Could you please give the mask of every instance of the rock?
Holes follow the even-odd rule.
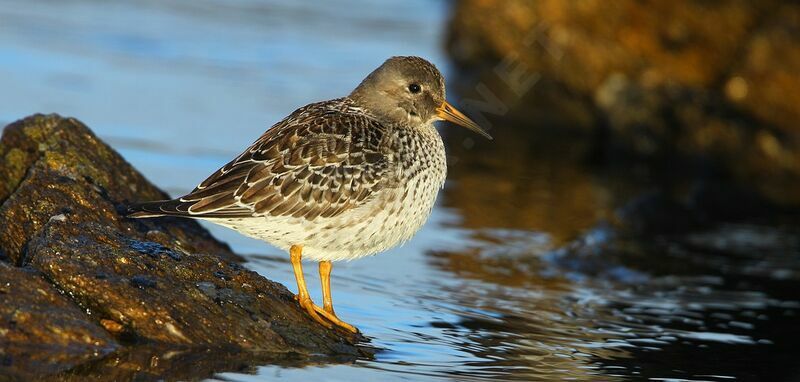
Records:
[[[223,347],[262,351],[307,353],[311,349],[324,353],[343,353],[358,354],[342,340],[306,320],[305,314],[297,308],[291,293],[281,285],[270,281],[234,262],[224,260],[217,256],[200,253],[184,253],[178,259],[153,246],[143,248],[140,241],[112,231],[97,223],[74,223],[67,221],[46,224],[40,235],[27,246],[32,266],[42,271],[44,276],[81,306],[89,310],[94,320],[106,320],[118,324],[126,335],[155,342],[197,347]],[[221,273],[228,275],[226,280],[217,276]]]
[[[569,129],[586,132],[583,138],[613,153],[624,153],[624,164],[641,159],[674,166],[676,157],[693,162],[699,160],[776,201],[788,204],[800,204],[800,194],[791,191],[800,186],[800,133],[796,122],[800,116],[800,45],[796,32],[800,27],[800,4],[787,1],[748,2],[743,0],[670,2],[663,0],[583,1],[575,2],[554,0],[524,1],[459,0],[449,29],[448,50],[464,79],[459,93],[472,108],[465,111],[491,123],[493,115],[503,117],[503,128],[530,129]]]
[[[127,202],[167,197],[77,120],[52,115],[36,115],[6,126],[0,145],[0,204],[0,245],[2,277],[10,281],[26,277],[25,286],[3,294],[2,338],[25,339],[27,348],[15,345],[3,348],[14,372],[32,372],[37,366],[35,357],[19,363],[31,348],[49,360],[42,374],[49,374],[115,351],[124,352],[131,343],[151,343],[191,352],[195,349],[224,349],[228,352],[268,352],[272,354],[331,354],[357,356],[363,351],[353,345],[359,338],[325,329],[306,317],[286,288],[240,266],[242,259],[195,222],[187,219],[127,219],[121,214]],[[40,312],[23,325],[10,326],[10,315],[23,308]],[[48,327],[47,316],[56,317],[63,330]],[[34,300],[24,298],[41,292],[45,296]]]
[[[83,363],[99,359],[119,349],[120,345],[106,331],[91,320],[70,298],[63,295],[37,271],[29,268],[19,268],[0,262],[0,345],[0,376],[9,376],[21,379],[31,379],[37,373],[43,375],[61,372]]]
[[[215,240],[194,221],[183,219],[136,221],[126,218],[118,212],[128,201],[167,198],[166,194],[151,184],[112,149],[101,141],[86,127],[75,119],[37,115],[11,124],[4,129],[0,149],[0,157],[5,158],[0,168],[0,211],[0,251],[20,266],[25,263],[25,245],[51,220],[69,219],[73,224],[79,222],[102,222],[121,232],[170,247],[180,247],[186,251],[211,253],[233,260],[242,260],[228,246]]]
[[[795,3],[778,5],[768,16],[769,22],[765,22],[758,26],[744,43],[743,53],[730,74],[726,77],[723,89],[726,97],[744,110],[762,120],[773,124],[786,132],[798,132],[797,122],[800,118],[800,81],[800,41],[797,34],[800,29],[800,7]]]
[[[528,67],[560,80],[571,89],[588,93],[596,89],[614,73],[631,74],[652,86],[667,82],[688,86],[711,87],[737,56],[742,43],[760,21],[763,13],[775,9],[775,1],[755,3],[741,0],[710,2],[702,1],[689,1],[681,4],[660,0],[643,1],[627,0],[610,3],[600,0],[573,2],[550,0],[533,2],[522,0],[505,1],[500,7],[497,1],[475,0],[460,0],[457,5],[450,31],[449,47],[453,57],[460,63],[471,63],[484,60],[493,61],[513,53]]]

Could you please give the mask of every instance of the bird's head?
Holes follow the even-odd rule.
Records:
[[[444,78],[434,65],[420,57],[408,56],[398,56],[389,59],[367,76],[357,88],[350,94],[351,98],[380,118],[397,123],[406,123],[412,126],[421,126],[439,120],[447,120],[476,132],[491,140],[489,135],[474,122],[456,109],[446,101]]]

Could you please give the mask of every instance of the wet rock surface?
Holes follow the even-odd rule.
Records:
[[[353,345],[358,338],[327,330],[310,320],[300,311],[288,289],[240,266],[241,258],[193,221],[178,219],[131,220],[123,216],[126,202],[167,197],[77,120],[53,115],[36,115],[6,126],[0,145],[0,263],[0,312],[1,374],[13,376],[50,375],[71,368],[87,375],[93,374],[92,363],[109,367],[104,358],[128,352],[131,346],[146,344],[163,353],[173,350],[185,358],[211,359],[224,348],[227,362],[206,362],[205,376],[213,374],[214,368],[238,367],[233,354],[250,354],[243,358],[280,359],[318,354],[352,357],[363,353]],[[107,374],[122,378],[155,378],[159,373],[138,375],[136,370],[149,368],[143,366]],[[197,378],[191,374],[176,373],[176,378]]]
[[[61,372],[83,363],[97,360],[119,349],[120,345],[114,340],[110,334],[95,322],[87,318],[86,313],[68,297],[60,293],[58,289],[51,285],[41,273],[31,268],[19,268],[0,262],[0,298],[3,302],[0,306],[0,380],[5,376],[20,378],[29,377],[35,373],[50,374]]]
[[[693,1],[678,3],[666,1],[523,1],[459,0],[449,29],[448,50],[465,80],[460,92],[472,109],[467,111],[505,122],[497,129],[550,128],[585,134],[574,139],[588,143],[624,164],[645,159],[680,172],[712,168],[781,203],[798,204],[798,193],[786,191],[800,186],[800,133],[797,128],[800,99],[800,44],[796,34],[800,24],[800,5],[786,1]]]

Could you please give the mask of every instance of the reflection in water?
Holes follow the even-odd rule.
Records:
[[[465,281],[447,289],[449,296],[470,309],[491,313],[492,320],[463,316],[452,327],[452,335],[471,339],[464,347],[483,360],[471,364],[512,379],[529,380],[577,379],[593,380],[634,375],[719,380],[733,377],[784,380],[797,376],[800,371],[787,360],[798,355],[794,345],[800,333],[793,324],[800,307],[792,290],[800,279],[800,229],[779,224],[717,223],[701,231],[642,236],[626,234],[601,221],[617,219],[616,209],[649,184],[583,165],[584,154],[560,155],[559,138],[537,145],[537,137],[519,137],[515,135],[477,146],[452,144],[451,154],[458,160],[451,172],[452,185],[447,188],[445,204],[459,211],[475,240],[465,249],[432,252],[429,263]],[[465,137],[454,135],[449,142],[460,143]]]
[[[332,357],[305,358],[292,355],[237,351],[233,349],[178,349],[152,344],[144,344],[134,346],[98,361],[79,366],[59,376],[58,380],[65,381],[107,380],[114,381],[135,380],[139,381],[188,380],[199,380],[212,377],[223,371],[255,375],[258,370],[255,365],[272,364],[287,368],[302,367],[319,364],[353,363],[352,359]]]
[[[487,360],[480,362],[485,368],[498,370],[507,367],[515,371],[512,377],[524,379],[582,378],[593,381],[597,374],[635,375],[646,369],[647,375],[685,377],[713,372],[722,375],[734,375],[741,366],[737,358],[686,368],[683,358],[706,358],[708,347],[727,349],[732,353],[758,355],[782,338],[763,326],[793,324],[784,316],[796,314],[797,303],[777,299],[757,290],[732,290],[725,287],[725,277],[692,275],[646,276],[641,273],[608,265],[611,270],[601,277],[571,273],[560,257],[570,254],[547,252],[543,253],[508,251],[500,258],[494,255],[498,250],[478,248],[470,254],[437,253],[432,264],[451,270],[463,278],[484,280],[495,285],[481,289],[470,288],[474,283],[468,282],[447,291],[462,305],[479,310],[492,312],[494,319],[489,321],[464,316],[455,327],[479,334],[469,337],[482,345],[476,355]],[[669,255],[653,251],[648,254],[661,257]],[[616,277],[621,273],[634,274],[622,278]],[[692,256],[704,256],[703,252],[695,251]],[[659,353],[652,361],[649,353]],[[494,353],[495,358],[488,358],[486,353]],[[684,261],[680,259],[664,259],[668,261]]]
[[[265,355],[193,352],[142,346],[72,371],[65,379],[219,379],[250,382],[277,376],[285,380],[559,380],[609,380],[639,377],[711,380],[742,379],[787,380],[800,378],[798,367],[797,285],[800,280],[800,237],[796,220],[750,219],[703,225],[702,229],[658,231],[638,235],[619,229],[619,221],[646,215],[635,211],[671,211],[646,205],[617,213],[641,192],[659,189],[670,195],[687,187],[632,168],[607,169],[586,164],[595,158],[585,137],[549,133],[535,121],[511,128],[508,121],[496,120],[491,143],[446,125],[450,170],[449,182],[430,221],[412,241],[383,255],[336,265],[333,289],[339,314],[371,338],[369,345],[380,349],[373,360],[275,359]],[[438,45],[448,3],[424,0],[393,3],[341,0],[333,5],[279,0],[266,2],[205,0],[198,2],[139,2],[103,6],[103,2],[4,1],[0,15],[0,87],[14,92],[0,92],[0,119],[11,120],[30,112],[57,111],[83,119],[158,185],[174,194],[184,192],[258,136],[266,125],[308,101],[343,95],[383,58],[395,54],[418,54],[443,64]],[[210,227],[215,234],[249,257],[247,267],[288,286],[294,283],[284,253],[219,227]],[[308,286],[317,296],[320,289],[314,277]]]
[[[496,139],[491,142],[478,141],[457,131],[444,130],[449,135],[451,164],[449,171],[451,182],[448,186],[445,202],[447,206],[456,206],[463,218],[462,225],[467,228],[511,228],[538,231],[547,231],[556,242],[563,243],[572,238],[578,233],[592,226],[597,219],[608,217],[607,210],[612,189],[591,175],[587,169],[574,165],[589,149],[585,143],[577,139],[573,142],[552,140],[537,135],[534,129],[524,129],[498,128],[493,131]],[[570,208],[566,214],[564,208]]]

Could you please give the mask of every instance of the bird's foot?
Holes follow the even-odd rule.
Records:
[[[298,295],[294,295],[294,299],[298,301],[299,305],[317,322],[329,329],[334,328],[331,324],[335,325],[352,333],[358,333],[358,329],[354,327],[354,326],[343,321],[336,316],[332,309],[327,310],[313,303],[313,302],[309,297],[304,298]]]
[[[328,329],[332,329],[333,327],[330,323],[320,316],[317,312],[320,308],[316,305],[313,302],[309,297],[305,297],[297,295],[295,297],[301,307],[308,313],[311,318]]]
[[[314,304],[314,308],[319,315],[323,316],[327,319],[332,323],[352,333],[358,333],[358,329],[352,325],[345,322],[338,318],[332,309],[324,309]]]

